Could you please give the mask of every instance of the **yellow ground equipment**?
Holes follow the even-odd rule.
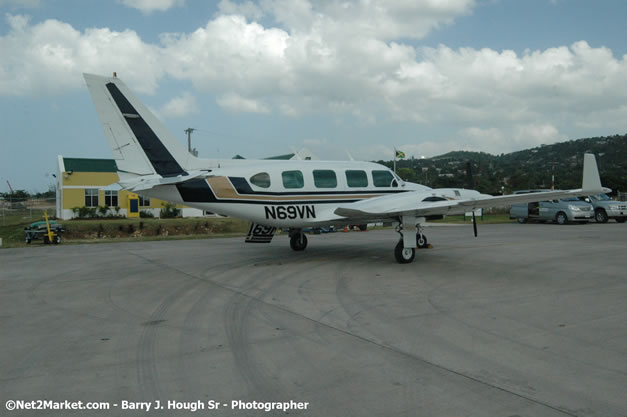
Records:
[[[64,232],[62,225],[56,223],[56,221],[50,221],[46,211],[44,211],[44,221],[33,222],[30,226],[25,228],[25,241],[28,245],[34,240],[42,239],[44,244],[51,244],[49,243],[57,244],[61,242],[60,234]]]

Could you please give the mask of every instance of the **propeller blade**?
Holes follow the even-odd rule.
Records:
[[[475,214],[474,209],[472,212],[473,228],[474,232],[474,236],[477,237],[477,226]]]

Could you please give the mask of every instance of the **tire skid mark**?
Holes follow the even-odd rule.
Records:
[[[161,302],[149,317],[149,321],[142,324],[142,330],[141,330],[137,347],[137,381],[145,401],[150,401],[154,399],[162,398],[162,392],[160,387],[159,374],[157,366],[158,357],[156,355],[156,340],[160,325],[166,318],[166,314],[171,306],[177,301],[184,297],[187,293],[200,285],[199,281],[188,281],[166,297]]]
[[[270,386],[268,377],[252,358],[250,342],[248,332],[252,310],[266,292],[261,289],[253,296],[238,292],[233,295],[225,305],[223,317],[228,343],[234,358],[234,364],[241,378],[245,385],[248,396],[270,399],[273,391]],[[268,271],[263,271],[261,275],[254,275],[245,281],[244,288],[248,287],[252,284],[262,285],[269,277]]]
[[[183,320],[183,326],[178,327],[181,329],[178,345],[181,352],[190,346],[203,345],[208,347],[216,344],[216,340],[212,340],[212,335],[204,332],[206,329],[190,324],[195,318],[199,317],[202,308],[212,301],[214,294],[220,295],[220,293],[216,293],[215,288],[210,282],[206,282],[206,288],[194,303],[189,308]],[[190,393],[194,392],[197,387],[190,384],[188,376],[192,373],[191,363],[186,355],[180,355],[177,360],[177,371],[180,383],[183,385],[183,392]],[[221,265],[216,271],[212,266],[211,273],[212,279],[218,279],[222,276],[236,269],[237,265],[241,265],[240,261],[233,260],[232,264]],[[206,319],[211,323],[211,316]],[[219,345],[227,345],[226,341]]]
[[[320,322],[315,319],[302,314],[285,307],[273,304],[229,287],[221,283],[189,273],[163,263],[153,261],[154,263],[159,264],[166,268],[177,271],[188,277],[192,278],[196,280],[210,283],[215,286],[231,292],[237,295],[237,299],[242,301],[249,300],[247,304],[262,304],[299,318],[325,327],[365,343],[375,346],[402,357],[425,364],[432,367],[455,376],[466,379],[495,390],[501,392],[511,395],[529,402],[563,414],[575,417],[576,415],[571,412],[517,392],[466,373],[458,371],[428,359],[396,347],[364,336],[330,324]]]

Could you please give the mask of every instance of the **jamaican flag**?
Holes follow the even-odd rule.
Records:
[[[406,156],[404,152],[395,149],[395,158],[398,159],[404,159]]]

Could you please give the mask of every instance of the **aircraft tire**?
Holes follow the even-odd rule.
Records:
[[[426,235],[419,233],[417,233],[416,239],[418,248],[426,248],[428,247],[428,243]]]
[[[411,248],[405,249],[402,238],[397,244],[394,251],[395,257],[397,262],[401,264],[411,263],[414,259],[415,255],[415,249]]]
[[[295,251],[304,251],[307,246],[308,241],[306,235],[302,234],[296,234],[290,238],[290,247]]]

